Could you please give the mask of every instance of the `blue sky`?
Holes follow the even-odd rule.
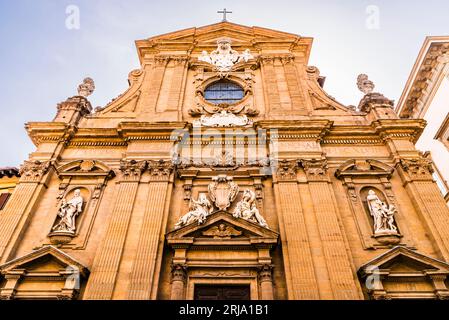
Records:
[[[127,74],[139,66],[134,40],[191,27],[211,24],[220,21],[221,16],[215,12],[225,7],[234,13],[228,16],[230,21],[244,25],[265,27],[312,37],[314,41],[310,64],[318,67],[326,79],[325,88],[328,93],[344,104],[358,104],[362,94],[358,91],[355,82],[358,74],[367,73],[376,85],[376,90],[393,99],[398,99],[426,35],[449,35],[449,0],[412,1],[393,0],[387,1],[341,0],[287,1],[283,0],[219,1],[78,0],[0,0],[0,89],[1,95],[0,134],[2,146],[0,156],[0,166],[19,166],[35,148],[25,133],[24,124],[29,121],[51,121],[56,113],[56,104],[75,94],[77,86],[87,75],[96,81],[96,91],[90,98],[93,106],[103,106],[127,88]],[[80,30],[70,30],[66,28],[66,7],[75,4],[80,10]],[[379,14],[378,28],[367,28],[367,21],[372,22],[367,6],[377,6]]]

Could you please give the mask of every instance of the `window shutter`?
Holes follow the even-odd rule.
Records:
[[[1,194],[0,195],[0,210],[2,210],[5,206],[11,194],[9,193],[3,193]]]

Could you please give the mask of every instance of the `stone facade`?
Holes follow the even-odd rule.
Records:
[[[80,86],[79,95],[58,104],[56,118],[50,122],[29,122],[26,127],[36,149],[20,169],[21,177],[10,200],[0,214],[0,298],[5,299],[194,299],[197,286],[246,286],[250,299],[349,299],[448,298],[449,264],[449,210],[432,177],[432,163],[413,146],[426,125],[422,119],[400,119],[393,110],[393,102],[375,91],[366,76],[361,78],[360,88],[366,93],[358,108],[344,106],[323,91],[324,79],[317,68],[307,65],[313,39],[277,31],[224,22],[199,28],[192,28],[136,42],[142,68],[129,73],[129,89],[104,107],[93,110],[87,98],[95,86],[89,78]],[[207,98],[209,86],[222,80],[242,88],[243,97],[232,103],[212,103]],[[388,233],[382,223],[391,222]]]

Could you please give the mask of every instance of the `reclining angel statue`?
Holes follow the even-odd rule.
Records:
[[[256,196],[254,192],[248,189],[246,189],[243,194],[243,197],[241,201],[237,203],[236,207],[232,215],[236,218],[241,218],[248,221],[258,224],[263,227],[268,228],[268,226],[265,220],[260,213],[256,206],[255,202]]]
[[[208,215],[212,214],[213,208],[210,202],[207,198],[205,194],[201,193],[198,197],[198,200],[191,199],[189,207],[190,211],[183,215],[175,225],[175,230],[194,222],[198,222],[198,225],[204,223]]]

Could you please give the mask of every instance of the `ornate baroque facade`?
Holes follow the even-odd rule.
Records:
[[[222,22],[214,25],[183,30],[135,42],[142,67],[129,73],[129,89],[104,107],[93,110],[87,98],[95,86],[88,77],[78,89],[79,94],[57,105],[56,117],[50,122],[29,122],[26,127],[36,149],[20,168],[20,180],[4,209],[0,211],[0,298],[5,299],[195,299],[222,298],[263,299],[348,299],[447,298],[449,294],[449,210],[432,177],[433,164],[414,147],[426,123],[420,119],[400,119],[393,110],[393,102],[377,92],[366,75],[359,76],[358,85],[364,96],[357,108],[342,105],[323,91],[324,79],[317,68],[307,65],[313,39],[277,31]]]

